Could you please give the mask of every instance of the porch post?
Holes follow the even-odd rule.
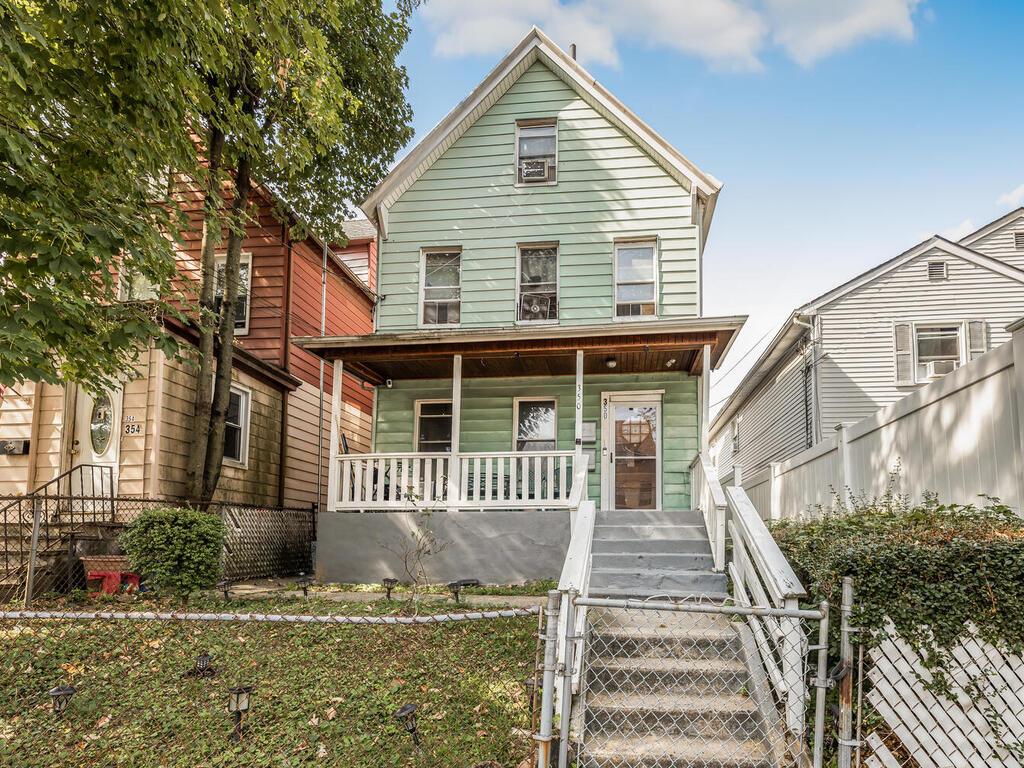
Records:
[[[709,452],[710,406],[710,376],[711,370],[710,345],[704,345],[701,349],[702,358],[700,391],[701,401],[700,452],[706,456]]]
[[[333,361],[333,374],[330,418],[328,478],[327,489],[327,510],[332,511],[335,507],[338,496],[339,469],[338,465],[340,436],[340,421],[342,405],[342,393],[343,363],[341,359]]]
[[[450,504],[454,501],[459,499],[461,486],[460,434],[461,430],[462,354],[454,354],[453,358],[452,383],[451,451],[449,460],[447,502]]]
[[[576,350],[575,383],[575,419],[574,434],[575,438],[574,449],[574,474],[581,461],[583,450],[582,444],[583,440],[583,378],[584,354],[582,350]]]

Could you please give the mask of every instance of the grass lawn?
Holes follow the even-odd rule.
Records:
[[[37,620],[0,621],[0,764],[26,766],[313,766],[516,766],[530,753],[530,706],[523,680],[532,673],[538,620],[531,616],[419,626],[313,625],[222,622],[176,622]],[[187,607],[196,611],[356,615],[401,613],[405,604],[380,602],[349,604],[315,598],[225,602],[202,596]],[[226,709],[229,686],[253,684],[252,705],[241,744],[229,741],[232,724]],[[392,713],[407,702],[417,703],[422,748],[417,752]],[[78,689],[63,719],[53,716],[48,689],[69,681]],[[66,609],[175,609],[139,599],[131,602],[67,605]],[[185,675],[203,650],[213,655],[214,678]],[[452,605],[425,604],[420,613],[452,611]]]
[[[534,580],[523,584],[501,585],[484,585],[463,588],[462,595],[517,596],[546,596],[548,591],[557,588],[557,580]],[[383,594],[386,590],[381,583],[369,583],[365,584],[330,584],[316,587],[317,590],[379,593]],[[450,592],[446,584],[429,584],[418,587],[419,593],[427,595],[449,595]],[[407,595],[411,588],[403,583],[393,588],[393,595]]]

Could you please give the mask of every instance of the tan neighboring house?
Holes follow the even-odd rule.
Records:
[[[348,244],[327,250],[312,238],[292,238],[292,222],[280,219],[272,197],[262,189],[256,200],[258,215],[248,228],[242,251],[242,295],[236,318],[236,352],[222,477],[216,497],[231,502],[276,506],[309,506],[326,492],[326,473],[318,477],[317,455],[327,467],[329,424],[321,407],[321,392],[329,403],[333,380],[330,365],[321,374],[320,360],[288,341],[296,335],[365,333],[372,330],[376,257],[376,232],[365,220],[347,224]],[[59,386],[29,382],[5,390],[0,401],[0,497],[23,495],[81,464],[109,467],[116,495],[180,499],[186,494],[185,469],[191,445],[192,416],[195,398],[195,368],[187,358],[194,350],[194,332],[182,325],[167,325],[182,343],[183,359],[170,359],[154,347],[141,353],[135,377],[118,390],[94,398],[75,385]],[[346,375],[343,382],[347,406],[341,426],[352,451],[369,447],[372,393]],[[194,226],[179,250],[180,290],[186,294],[196,292],[203,227],[201,209],[196,204],[188,210]],[[124,286],[126,297],[145,298],[146,287]],[[326,295],[322,323],[322,284]]]
[[[809,302],[794,311],[712,421],[710,436],[718,474],[741,485],[776,462],[784,461],[832,436],[838,425],[856,422],[916,391],[1010,339],[1009,325],[1019,318],[1024,304],[1024,208],[1018,208],[955,243],[937,235]]]

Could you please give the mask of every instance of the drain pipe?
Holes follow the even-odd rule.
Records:
[[[546,628],[541,702],[540,727],[534,739],[538,742],[537,755],[537,768],[548,768],[550,763],[553,717],[555,677],[557,657],[558,627],[558,613],[560,594],[558,590],[550,590],[548,594],[547,605],[545,613]]]
[[[575,635],[575,603],[578,593],[576,589],[569,589],[562,604],[563,608],[566,612],[565,648],[564,653],[561,699],[559,757],[558,768],[565,768],[569,765],[568,760],[568,753],[573,686],[574,663],[574,655],[577,639]]]

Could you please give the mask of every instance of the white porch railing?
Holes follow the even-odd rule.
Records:
[[[715,571],[722,572],[726,569],[727,500],[710,457],[703,453],[699,453],[690,465],[691,479],[691,493],[695,502],[694,507],[702,512],[711,546]]]
[[[437,506],[473,508],[523,508],[527,509],[576,508],[580,504],[573,504],[573,493],[577,488],[574,474],[585,487],[587,474],[574,473],[574,451],[545,451],[540,452],[486,452],[460,453],[457,458],[448,453],[382,453],[341,455],[333,469],[337,474],[336,492],[331,509],[367,510],[410,509]],[[458,460],[458,473],[453,471]]]

